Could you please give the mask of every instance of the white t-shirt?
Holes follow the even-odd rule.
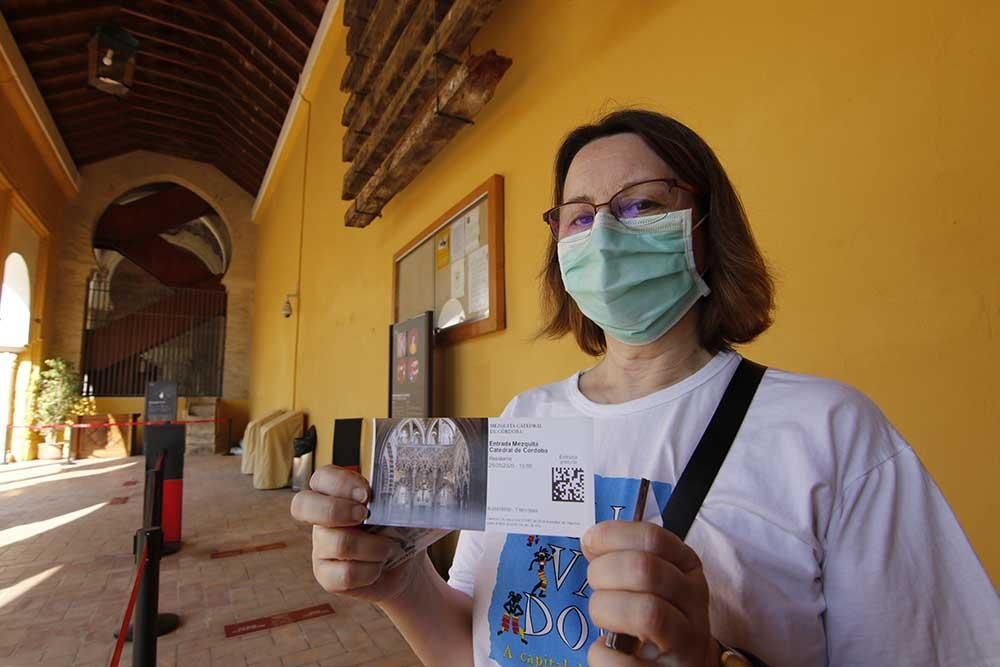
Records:
[[[850,387],[824,379],[771,370],[766,372],[730,452],[686,539],[702,559],[711,594],[710,612],[713,635],[725,643],[749,650],[771,665],[1000,665],[1000,599],[947,503],[913,451],[870,400]],[[474,599],[473,640],[476,666],[537,665],[575,667],[586,663],[586,650],[600,632],[587,617],[586,564],[577,539],[463,531],[450,574],[450,584]],[[639,478],[653,480],[646,520],[656,521],[741,359],[735,353],[722,353],[682,382],[631,402],[609,405],[593,403],[578,390],[579,375],[520,394],[505,408],[504,417],[589,417],[594,419],[597,520],[631,516]]]

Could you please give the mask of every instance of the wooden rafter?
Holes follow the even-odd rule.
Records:
[[[358,90],[351,94],[342,112],[342,123],[346,126],[351,126],[351,119],[358,114],[361,103],[370,92],[370,89],[380,90],[379,86],[396,85],[409,71],[425,44],[429,43],[436,23],[438,3],[445,4],[442,0],[429,1],[425,0],[418,3],[402,31],[394,40],[391,51],[385,57],[368,59],[360,76],[358,84]],[[350,142],[344,142],[344,147],[351,147],[344,152],[344,161],[351,161],[362,141],[359,131],[348,129],[355,135]],[[373,77],[386,71],[396,72],[399,76],[381,75],[373,82]],[[353,58],[348,67],[354,64]]]
[[[300,66],[292,56],[280,49],[275,52],[286,61],[286,65],[280,65],[241,32],[230,21],[220,20],[218,15],[201,11],[189,6],[186,2],[178,2],[174,0],[151,0],[156,3],[200,19],[211,26],[215,32],[200,30],[176,23],[153,14],[138,12],[123,9],[122,11],[136,15],[140,15],[148,20],[156,21],[182,32],[187,32],[214,42],[223,48],[231,50],[245,60],[252,58],[266,64],[270,69],[272,74],[277,74],[291,84],[292,91],[297,83],[290,72],[297,71]],[[245,53],[236,48],[229,39],[218,33],[223,31],[240,42],[242,46],[249,49]]]
[[[395,43],[407,20],[411,17],[417,0],[396,0],[392,2],[382,2],[377,5],[369,20],[365,23],[359,43],[343,75],[340,86],[342,91],[361,91],[366,81],[361,75],[369,77],[375,68],[376,63],[382,62]],[[425,0],[424,4],[430,7],[434,6],[435,0]]]
[[[241,83],[255,93],[254,97],[266,99],[276,95],[280,97],[286,105],[290,102],[291,98],[284,89],[276,85],[268,78],[264,77],[260,71],[252,68],[248,69],[249,74],[241,71],[232,65],[229,60],[214,53],[156,35],[138,30],[131,30],[132,34],[147,41],[189,54],[201,62],[213,64],[225,68],[229,74],[240,79]]]
[[[437,87],[470,43],[473,36],[489,17],[499,0],[456,0],[436,31],[434,40],[425,46],[411,71],[390,97],[388,92],[367,96],[359,112],[359,118],[351,123],[351,129],[369,133],[355,154],[351,166],[344,176],[343,199],[353,199],[427,101],[432,98]],[[386,91],[385,82],[379,81],[373,86],[376,91]],[[376,120],[374,114],[376,109],[381,110]]]
[[[139,148],[184,155],[216,166],[253,193],[262,182],[327,0],[0,0],[5,18],[74,159],[81,165]],[[111,97],[89,86],[87,45],[97,25],[114,21],[140,40],[132,90],[122,98]],[[351,5],[372,10],[377,0],[348,0]]]
[[[474,118],[491,98],[500,80],[511,64],[511,60],[491,51],[470,58],[467,62],[457,67],[439,90],[437,99],[426,105],[404,136],[365,184],[345,216],[346,225],[353,227],[365,227],[380,213],[383,206],[397,193],[410,183],[456,133],[468,124],[468,119]]]
[[[310,47],[309,43],[275,14],[273,9],[259,0],[253,0],[247,4],[247,8],[253,7],[252,10],[265,17],[265,22],[255,21],[255,23],[268,26],[276,35],[277,39],[284,39],[295,43],[304,51],[307,57]],[[308,31],[311,33],[315,29]]]
[[[279,21],[297,34],[306,44],[310,44],[318,28],[318,23],[293,7],[289,3],[275,2],[268,0],[250,0],[251,4],[257,7],[262,11],[272,16],[277,16]]]

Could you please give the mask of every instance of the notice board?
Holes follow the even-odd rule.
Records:
[[[393,256],[393,322],[400,322],[427,311],[433,312],[433,325],[438,343],[451,343],[505,328],[504,234],[503,179],[498,175],[494,175],[438,218]]]

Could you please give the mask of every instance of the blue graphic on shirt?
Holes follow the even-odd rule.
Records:
[[[496,581],[488,612],[491,645],[490,657],[501,665],[516,664],[545,665],[551,667],[578,667],[584,664],[589,646],[601,633],[591,621],[587,612],[590,589],[586,579],[587,561],[582,554],[579,538],[508,534],[500,555]],[[601,521],[615,519],[631,519],[639,486],[639,479],[603,477],[595,475],[596,520]],[[672,484],[653,481],[650,488],[661,515],[671,494]]]

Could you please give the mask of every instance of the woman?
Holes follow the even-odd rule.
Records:
[[[630,517],[639,478],[652,479],[652,495],[661,511],[741,360],[730,346],[752,340],[770,325],[772,284],[736,193],[712,150],[688,128],[653,111],[620,111],[570,133],[555,159],[555,207],[543,216],[553,232],[543,282],[550,336],[572,333],[583,350],[602,359],[594,368],[515,397],[503,414],[510,417],[584,417],[594,419],[598,523],[580,540],[463,531],[448,582],[438,576],[425,555],[388,572],[381,567],[396,546],[353,527],[365,518],[370,489],[363,478],[346,470],[325,467],[293,502],[293,517],[314,524],[314,574],[325,589],[377,602],[427,665],[509,664],[618,666],[751,664],[755,655],[770,665],[1000,665],[1000,601],[950,509],[914,453],[871,402],[849,387],[827,380],[771,370],[764,375],[740,430],[684,542],[656,523],[607,520]],[[644,642],[637,656],[607,648],[597,628],[635,636]]]

